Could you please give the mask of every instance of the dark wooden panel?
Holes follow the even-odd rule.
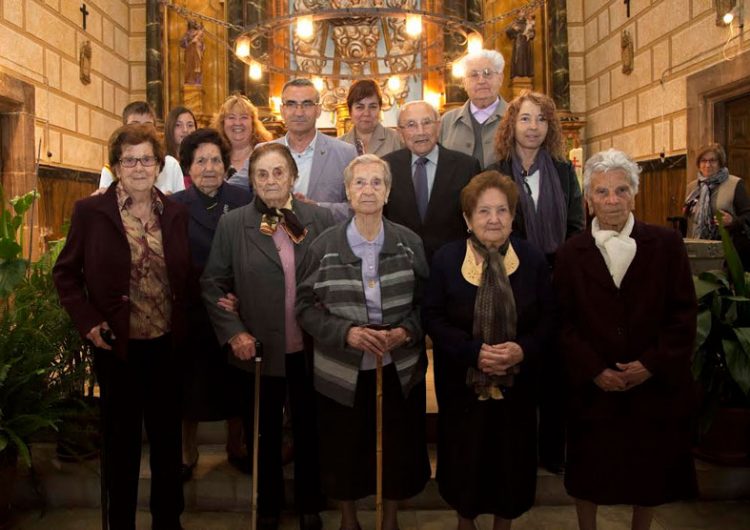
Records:
[[[746,184],[750,184],[750,94],[743,97],[727,102],[725,106],[727,129],[726,149],[730,174],[736,175],[744,179]]]
[[[668,218],[682,215],[682,207],[684,202],[686,186],[686,163],[685,155],[667,158],[663,163],[658,159],[638,163],[643,169],[640,178],[639,192],[635,200],[635,215],[639,220],[656,225],[667,226],[673,226]]]
[[[42,229],[42,234],[48,239],[57,239],[63,236],[62,226],[69,221],[75,201],[90,195],[98,186],[99,175],[60,168],[41,166],[39,172],[38,189],[40,193],[39,209],[40,225]]]

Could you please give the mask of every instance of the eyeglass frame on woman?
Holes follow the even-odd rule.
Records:
[[[146,155],[141,157],[124,157],[119,159],[118,161],[121,167],[128,168],[135,168],[139,161],[143,167],[152,167],[156,165],[158,161],[157,157],[152,155]]]

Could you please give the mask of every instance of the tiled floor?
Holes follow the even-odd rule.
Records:
[[[750,501],[745,502],[700,503],[677,503],[658,507],[652,530],[747,530],[750,526]],[[37,512],[22,514],[11,528],[22,530],[95,530],[101,527],[99,510],[85,509],[60,509],[41,515]],[[574,506],[538,506],[514,522],[513,530],[577,530]],[[250,527],[248,513],[208,512],[194,512],[183,515],[183,523],[186,530],[243,530]],[[449,511],[432,510],[428,511],[404,511],[399,514],[399,524],[402,530],[455,530],[456,525],[455,514]],[[599,508],[599,530],[629,530],[629,508],[617,506]],[[324,530],[335,530],[340,526],[337,511],[323,512]],[[370,511],[359,514],[363,530],[372,530],[374,526],[374,513]],[[293,516],[283,516],[281,530],[297,530],[297,522]],[[145,512],[139,512],[138,517],[138,530],[149,528],[150,516]],[[491,516],[483,516],[478,519],[478,530],[491,530],[492,524]]]

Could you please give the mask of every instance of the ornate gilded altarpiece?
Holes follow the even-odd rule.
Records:
[[[507,60],[501,94],[508,101],[525,88],[552,94],[561,110],[569,109],[567,50],[567,28],[565,24],[565,0],[547,0],[546,4],[489,23],[485,22],[526,6],[530,0],[421,0],[343,0],[173,0],[175,5],[186,8],[182,13],[172,9],[164,9],[165,29],[164,35],[165,109],[182,104],[194,110],[205,125],[229,93],[239,91],[245,93],[268,119],[274,110],[271,99],[278,96],[286,77],[281,74],[264,72],[259,82],[248,79],[247,66],[233,56],[232,45],[241,28],[262,20],[303,12],[352,7],[387,7],[423,10],[448,14],[481,25],[485,47],[499,50]],[[399,102],[422,98],[427,91],[440,95],[442,111],[461,104],[467,99],[460,83],[451,75],[449,62],[465,52],[465,43],[432,24],[427,24],[418,42],[405,35],[403,18],[389,20],[359,17],[316,22],[316,32],[312,40],[303,41],[287,29],[278,31],[258,49],[266,63],[288,71],[297,69],[324,79],[323,101],[325,109],[338,114],[338,121],[346,120],[345,96],[350,80],[336,78],[339,74],[360,75],[395,73],[417,69],[425,65],[442,64],[447,68],[409,76],[409,82],[398,91],[386,90],[386,109]],[[525,23],[526,48],[532,55],[529,75],[511,77],[511,66],[514,50],[514,34],[509,27]],[[188,43],[193,39],[186,15],[197,13],[207,18],[198,20],[203,29],[199,83],[185,70],[195,63],[196,48]],[[392,56],[384,61],[371,60],[378,56]],[[215,24],[211,19],[221,20],[228,24]]]

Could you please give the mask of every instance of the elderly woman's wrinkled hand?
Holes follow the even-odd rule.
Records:
[[[357,326],[352,326],[348,331],[346,341],[349,346],[355,349],[367,352],[382,357],[388,350],[388,343],[385,331],[376,330]]]
[[[105,321],[96,326],[93,327],[86,336],[87,339],[93,343],[96,348],[107,350],[112,350],[112,346],[105,341],[103,336],[103,332],[107,331],[111,331],[107,322]],[[114,335],[111,335],[111,338],[114,339]]]
[[[250,360],[256,355],[256,341],[253,336],[246,332],[240,332],[229,340],[234,356],[242,360]]]
[[[406,329],[402,327],[399,327],[394,329],[385,331],[386,343],[386,351],[392,351],[404,344],[409,340],[409,335]]]
[[[595,384],[604,391],[622,391],[627,390],[628,387],[625,375],[621,372],[607,368],[594,378]]]
[[[239,300],[232,292],[228,293],[217,301],[217,306],[229,312],[234,314],[238,314],[239,308]]]
[[[522,348],[516,342],[507,342],[494,345],[483,344],[480,350],[478,362],[478,368],[485,373],[492,375],[505,375],[508,369],[522,361],[524,357]]]
[[[626,386],[625,391],[644,382],[649,379],[652,375],[650,371],[644,367],[640,361],[634,361],[629,363],[616,363],[617,368],[622,371],[621,374],[625,381]]]

